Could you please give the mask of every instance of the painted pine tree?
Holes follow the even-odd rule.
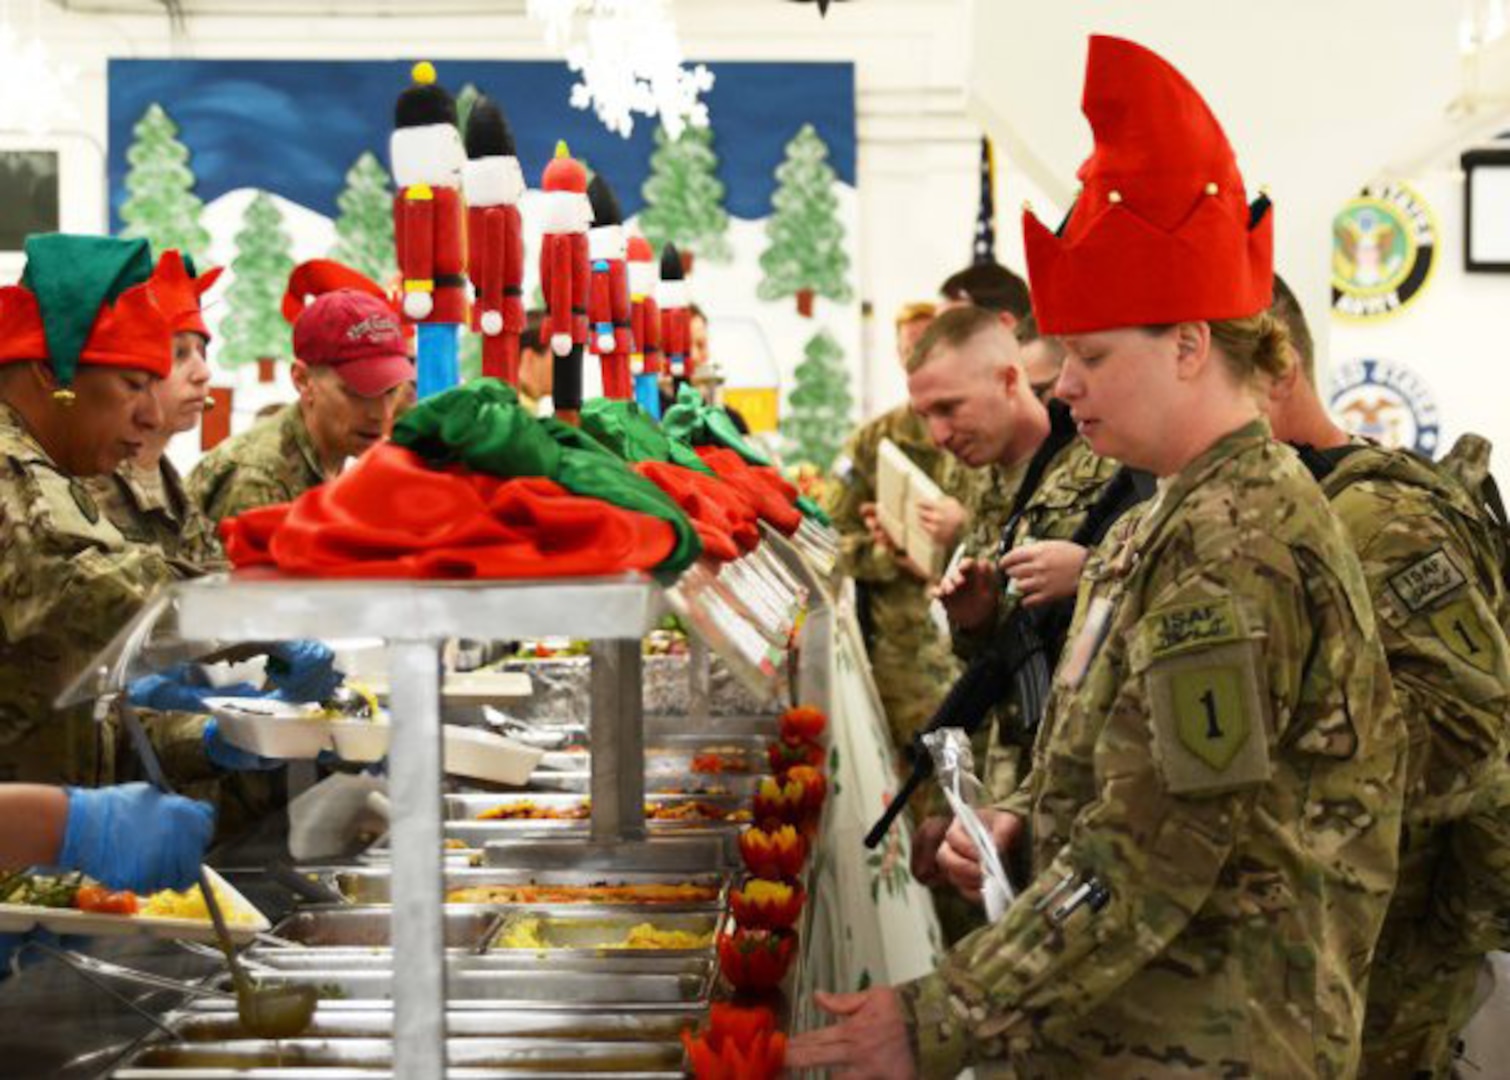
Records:
[[[727,263],[733,258],[727,235],[729,220],[724,205],[725,186],[717,177],[718,159],[713,149],[712,128],[687,125],[677,139],[671,141],[662,126],[654,132],[655,148],[650,159],[650,172],[641,190],[646,203],[637,220],[647,239],[658,249],[673,242],[682,254],[686,266],[690,271],[692,260],[688,254],[718,263]]]
[[[374,154],[363,151],[346,175],[346,185],[337,198],[339,213],[335,223],[337,241],[330,254],[332,258],[357,270],[385,287],[396,273],[391,178]]]
[[[774,212],[765,225],[769,244],[759,260],[764,274],[756,293],[764,301],[795,296],[800,315],[812,317],[814,296],[847,303],[853,295],[849,280],[849,258],[845,248],[845,230],[837,212],[836,175],[827,162],[828,148],[811,124],[805,124],[787,145],[785,160],[776,170],[777,187],[772,198]]]
[[[189,163],[190,151],[178,138],[179,128],[159,103],[150,105],[133,129],[133,141],[127,151],[128,170],[124,182],[129,196],[121,207],[122,237],[147,239],[156,253],[172,248],[188,254],[202,264],[210,243],[210,235],[200,222],[204,203],[194,194],[196,179]]]
[[[482,94],[474,83],[467,82],[455,96],[455,102],[457,117],[457,128],[464,138],[469,118],[473,107]]]
[[[291,331],[281,312],[281,303],[294,262],[291,256],[291,240],[284,229],[282,215],[267,192],[258,192],[243,214],[242,227],[235,236],[236,254],[230,265],[232,280],[226,294],[227,313],[220,325],[220,348],[217,361],[228,367],[236,367],[265,359],[283,360],[291,354]]]
[[[793,462],[810,462],[826,472],[838,454],[849,431],[849,417],[853,402],[849,388],[849,375],[841,346],[826,328],[821,328],[805,345],[805,359],[796,367],[794,387],[788,395],[786,414],[779,426],[788,444],[786,458]]]

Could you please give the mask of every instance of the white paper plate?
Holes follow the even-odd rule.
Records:
[[[204,920],[96,913],[18,904],[0,904],[0,932],[20,933],[39,927],[60,935],[92,936],[142,934],[157,938],[190,940],[214,944],[217,940],[213,925],[208,919]],[[223,909],[229,921],[233,912],[255,915],[255,922],[227,925],[231,938],[240,945],[251,942],[257,934],[269,931],[272,925],[262,913],[212,869],[206,868],[206,876],[217,888],[217,896],[223,898]]]

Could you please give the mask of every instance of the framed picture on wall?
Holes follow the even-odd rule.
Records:
[[[33,233],[57,231],[60,227],[60,156],[57,150],[16,150],[0,149],[0,251],[15,252],[21,250],[26,236]]]
[[[15,282],[24,265],[23,243],[28,233],[49,231],[103,233],[106,221],[104,145],[83,133],[58,131],[37,135],[14,132],[0,133],[0,285]]]
[[[1464,254],[1466,271],[1472,273],[1510,273],[1510,145],[1469,150],[1460,157],[1465,178],[1464,189]]]

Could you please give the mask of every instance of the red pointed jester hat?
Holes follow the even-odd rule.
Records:
[[[1058,234],[1050,231],[1029,210],[1024,213],[1024,237],[1034,313],[1045,334],[1072,334],[1132,326],[1242,318],[1263,312],[1272,300],[1272,215],[1266,195],[1249,206],[1232,147],[1204,99],[1178,71],[1156,54],[1127,40],[1097,35],[1091,38],[1082,108],[1094,131],[1095,148],[1078,172],[1083,188]]]

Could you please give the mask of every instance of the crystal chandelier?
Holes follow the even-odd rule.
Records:
[[[606,127],[626,138],[632,133],[635,114],[658,118],[673,139],[688,125],[706,126],[708,112],[700,97],[713,86],[714,76],[704,65],[685,66],[676,27],[667,0],[528,0],[527,12],[544,25],[548,44],[564,51],[569,68],[579,76],[571,91],[570,103],[577,109],[592,109]]]

